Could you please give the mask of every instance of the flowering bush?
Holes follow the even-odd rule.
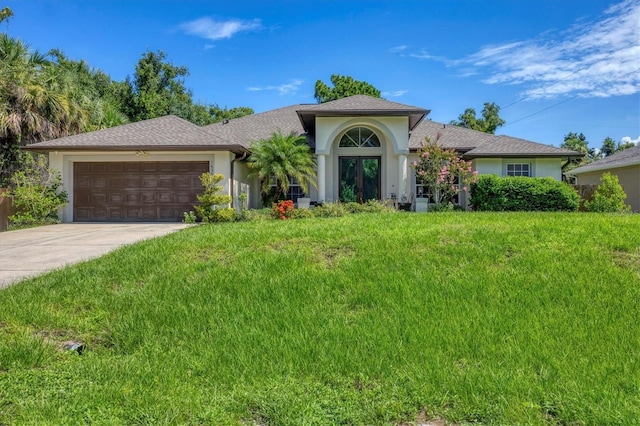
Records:
[[[477,171],[472,171],[472,162],[460,159],[454,149],[445,149],[438,144],[441,135],[438,133],[434,143],[427,137],[418,152],[420,158],[411,165],[416,171],[416,180],[424,186],[426,196],[433,199],[436,205],[453,202],[454,196],[461,191],[466,191],[470,184],[477,181]]]
[[[294,209],[294,204],[292,200],[285,200],[273,204],[272,210],[274,218],[283,220],[292,218]]]

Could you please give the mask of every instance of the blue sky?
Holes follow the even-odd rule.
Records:
[[[558,146],[567,132],[583,132],[592,147],[600,148],[604,138],[640,140],[640,0],[448,0],[360,1],[338,0],[314,1],[161,1],[65,1],[5,0],[15,15],[1,30],[28,43],[32,49],[44,52],[57,47],[72,59],[83,59],[119,81],[134,73],[134,66],[145,51],[163,50],[174,64],[187,66],[190,72],[184,84],[191,89],[196,101],[230,107],[248,106],[259,112],[299,103],[314,103],[314,83],[319,79],[329,83],[330,74],[348,75],[368,82],[380,89],[388,100],[431,109],[430,119],[447,123],[471,106],[480,114],[484,102],[497,102],[507,124],[496,132]]]

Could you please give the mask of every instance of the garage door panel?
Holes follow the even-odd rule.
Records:
[[[100,170],[94,168],[94,172],[111,172],[111,173],[124,171],[124,168],[126,163],[110,162],[108,163],[94,163],[97,164],[95,165],[100,164],[105,166],[101,166]]]
[[[88,204],[105,206],[107,204],[108,194],[104,193],[92,192],[94,193],[88,193],[87,196],[88,200],[90,200],[90,203],[86,203]]]
[[[102,196],[102,194],[96,194],[93,199],[96,200],[96,204],[107,205],[116,205],[123,204],[126,200],[125,194],[118,192],[110,192],[106,194],[105,199],[102,203],[97,202],[97,198]]]
[[[199,178],[200,174],[209,170],[209,162],[102,162],[74,163],[74,221],[182,221],[184,212],[193,210],[193,206],[197,201],[196,195],[204,191]]]

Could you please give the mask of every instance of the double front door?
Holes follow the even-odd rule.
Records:
[[[342,202],[355,202],[362,203],[371,200],[379,200],[381,197],[381,170],[380,166],[381,162],[381,157],[347,156],[343,156],[339,158],[339,197]]]

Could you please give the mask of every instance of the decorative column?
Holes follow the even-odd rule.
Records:
[[[408,178],[407,165],[407,155],[402,154],[398,156],[399,183],[398,186],[398,199],[401,199],[402,196],[405,195],[409,198],[409,193],[407,185]]]
[[[326,154],[317,154],[317,173],[318,195],[318,202],[325,202],[326,198]]]

